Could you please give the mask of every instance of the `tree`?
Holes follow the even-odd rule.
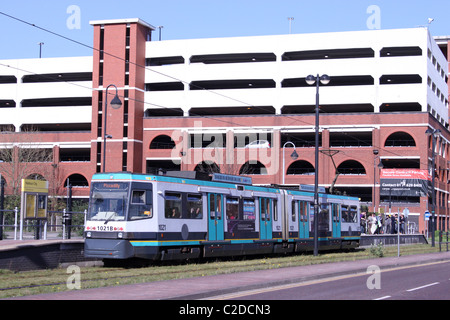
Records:
[[[43,148],[36,130],[32,129],[19,133],[6,130],[1,132],[0,141],[0,173],[7,182],[7,187],[12,195],[19,195],[20,193],[22,179],[45,179],[44,177],[51,174],[51,166],[42,166],[43,163],[53,163],[53,149]]]

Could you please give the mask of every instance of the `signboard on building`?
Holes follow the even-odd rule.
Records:
[[[400,196],[421,197],[425,197],[431,194],[431,177],[428,170],[412,169],[382,169],[380,176],[381,187],[380,188],[380,195],[385,196]]]

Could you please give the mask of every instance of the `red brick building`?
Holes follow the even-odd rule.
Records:
[[[50,181],[54,194],[66,194],[67,183],[73,184],[75,196],[88,197],[90,177],[103,170],[105,156],[107,172],[125,171],[151,173],[168,170],[194,170],[251,175],[255,184],[295,186],[314,183],[315,88],[308,86],[304,80],[308,74],[328,74],[332,79],[329,85],[320,87],[320,136],[319,185],[340,192],[360,197],[370,210],[388,211],[389,198],[380,194],[380,161],[386,169],[419,169],[431,171],[432,138],[425,134],[426,129],[440,130],[436,150],[436,210],[439,228],[448,230],[449,220],[450,141],[448,103],[448,37],[438,37],[435,43],[425,28],[298,35],[159,41],[151,41],[153,27],[140,19],[92,21],[94,32],[94,57],[29,60],[0,61],[0,104],[1,125],[0,148],[8,151],[18,159],[22,149],[45,151],[28,164],[22,162],[14,172],[4,153],[0,171],[11,193],[17,177],[41,176]],[[429,198],[404,196],[391,199],[392,212],[409,208],[411,226],[422,233],[426,227],[422,214],[431,206]],[[106,88],[109,104],[117,93],[122,103],[120,108],[107,107],[106,154],[103,154]],[[298,157],[291,157],[295,149]],[[257,140],[262,144],[253,147]]]

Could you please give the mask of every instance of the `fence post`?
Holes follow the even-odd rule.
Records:
[[[15,207],[14,212],[15,212],[14,233],[14,240],[17,240],[17,231],[18,223],[17,225],[18,213],[18,209],[19,208]]]
[[[44,220],[44,224],[43,229],[44,227],[43,234],[44,232],[43,236],[43,240],[47,240],[47,234],[48,220]]]
[[[2,178],[0,173],[0,176],[0,216],[0,224],[1,222],[0,231],[0,240],[3,240],[3,219],[4,201],[4,196],[5,198],[4,191],[5,182]]]
[[[20,238],[19,238],[22,242],[23,238],[23,220],[21,216],[20,221]],[[17,206],[16,209],[18,209]]]
[[[448,250],[448,230],[447,232],[447,252]]]
[[[68,215],[67,220],[67,228],[68,226],[67,233],[67,239],[71,239],[71,235],[72,217],[72,185],[69,183],[67,187],[68,188],[67,207],[67,211]]]
[[[63,240],[67,239],[66,238],[66,219],[65,221],[66,217],[66,209],[63,209],[62,225],[63,227]]]

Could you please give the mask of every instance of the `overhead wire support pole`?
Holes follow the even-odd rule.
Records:
[[[315,119],[315,175],[314,198],[314,256],[318,256],[319,242],[318,226],[319,208],[319,188],[318,184],[319,172],[319,115],[319,93],[320,83],[325,85],[329,84],[330,80],[329,76],[324,74],[321,77],[318,73],[317,76],[310,75],[305,79],[308,85],[312,85],[316,84],[316,96]]]
[[[314,196],[314,256],[318,256],[318,233],[319,199],[318,190],[319,154],[319,106],[319,75],[317,75],[316,84],[316,96],[315,119],[315,184],[314,191],[315,189]]]

